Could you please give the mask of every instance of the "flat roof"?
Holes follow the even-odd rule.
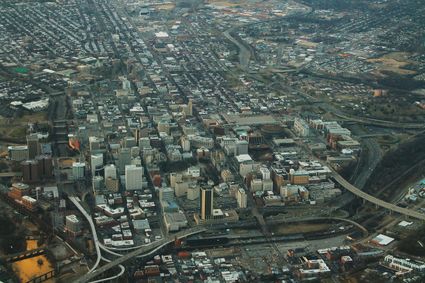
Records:
[[[248,161],[252,161],[252,159],[250,155],[248,154],[243,154],[236,156],[237,161],[240,163],[246,162]]]
[[[262,125],[271,124],[279,124],[279,123],[273,116],[269,115],[250,115],[228,114],[222,114],[223,117],[227,123],[232,124],[236,124],[242,126]]]
[[[371,240],[374,242],[375,242],[380,245],[385,246],[389,244],[395,240],[395,239],[390,237],[383,234],[380,234]]]

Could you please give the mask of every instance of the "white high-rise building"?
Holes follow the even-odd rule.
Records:
[[[109,164],[104,167],[104,178],[105,180],[110,178],[111,179],[117,179],[117,169],[115,165],[113,164]]]
[[[72,171],[73,179],[76,180],[80,180],[85,178],[85,163],[83,162],[74,162],[72,165]]]
[[[126,190],[142,190],[143,180],[143,167],[139,167],[135,165],[126,165],[125,168],[125,180]]]
[[[66,230],[67,230],[72,233],[74,233],[76,234],[81,232],[81,223],[77,217],[76,215],[69,215],[65,217],[65,224]]]
[[[96,169],[99,169],[103,167],[103,155],[101,154],[94,154],[96,155],[91,155],[91,170],[92,176],[95,176],[96,174]]]
[[[247,206],[247,195],[244,189],[240,188],[237,192],[237,203],[239,208],[246,208]]]
[[[262,180],[269,180],[271,178],[271,174],[269,169],[265,167],[261,167],[260,170],[262,176]]]

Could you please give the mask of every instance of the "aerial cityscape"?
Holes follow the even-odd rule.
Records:
[[[337,282],[348,283],[425,282],[425,0],[0,0],[0,282],[46,283],[63,282],[209,282]]]

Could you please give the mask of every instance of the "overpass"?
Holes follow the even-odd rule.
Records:
[[[390,121],[386,120],[382,120],[371,118],[362,117],[354,116],[350,116],[340,113],[336,113],[335,111],[331,111],[334,115],[342,119],[368,125],[383,127],[390,128],[411,129],[412,130],[416,129],[418,130],[425,129],[425,123],[407,123]]]
[[[5,173],[0,173],[0,178],[16,177],[22,177],[23,173],[22,175],[22,172],[3,172]]]
[[[206,231],[206,228],[202,227],[193,227],[195,228],[188,229],[166,237],[159,241],[154,242],[149,246],[144,246],[138,249],[124,255],[104,265],[92,272],[86,274],[74,282],[77,283],[82,283],[91,282],[91,280],[103,274],[107,271],[116,266],[122,265],[123,263],[136,257],[144,256],[148,256],[154,253],[169,244],[173,242],[176,238],[178,239],[183,238],[199,233]]]
[[[31,258],[40,255],[45,254],[46,250],[45,248],[38,248],[36,249],[30,250],[19,253],[8,255],[4,256],[2,259],[6,262],[10,263],[18,261],[25,259]]]
[[[93,237],[93,241],[95,246],[97,257],[96,261],[93,267],[89,270],[89,274],[95,270],[98,266],[101,260],[101,253],[99,244],[99,240],[97,234],[96,228],[95,226],[92,218],[82,206],[78,197],[72,196],[68,196],[69,200],[76,206],[78,210],[82,213],[89,223],[92,233]]]
[[[54,269],[48,272],[43,274],[36,277],[31,278],[28,282],[27,280],[26,283],[40,283],[48,280],[56,276],[56,272]]]
[[[376,205],[387,209],[391,211],[399,213],[403,215],[425,221],[425,214],[420,213],[416,211],[407,208],[403,208],[393,204],[389,203],[370,195],[351,184],[340,175],[336,171],[332,169],[334,174],[334,178],[336,182],[337,182],[343,187],[352,193],[361,198]]]

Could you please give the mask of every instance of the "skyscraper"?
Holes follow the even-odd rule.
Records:
[[[129,148],[121,148],[120,150],[119,148],[118,159],[118,170],[120,174],[120,175],[124,173],[126,165],[132,164],[131,163],[131,152]]]
[[[240,188],[239,189],[237,192],[237,203],[239,208],[246,208],[247,206],[247,195],[244,189]]]
[[[126,165],[125,168],[125,182],[126,190],[141,190],[143,189],[142,184],[143,186],[143,167],[139,167],[135,165]]]
[[[105,166],[104,171],[104,178],[106,179],[110,178],[113,179],[117,179],[117,170],[114,164],[109,164]]]
[[[212,216],[213,210],[213,190],[210,188],[201,188],[200,209],[201,215],[201,219],[204,220],[208,219]]]
[[[103,154],[94,154],[96,155],[91,155],[91,170],[92,176],[95,176],[97,170],[103,167]]]
[[[72,166],[72,171],[73,179],[76,180],[80,180],[85,178],[85,163],[83,162],[74,162]]]
[[[28,183],[41,181],[40,180],[40,166],[38,161],[36,160],[28,160],[21,162],[21,166],[23,174],[23,181]]]
[[[40,152],[40,146],[39,141],[38,134],[34,133],[27,136],[28,155],[29,160],[30,159],[34,159]]]

